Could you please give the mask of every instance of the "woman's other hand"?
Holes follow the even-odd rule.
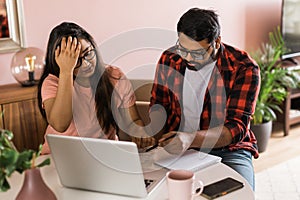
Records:
[[[135,143],[136,143],[138,148],[143,148],[155,145],[155,139],[152,137],[143,138],[141,137],[131,137],[131,141]]]

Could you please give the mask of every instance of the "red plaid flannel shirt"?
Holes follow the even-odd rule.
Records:
[[[233,139],[231,144],[227,147],[231,150],[243,149],[251,151],[252,155],[257,158],[258,154],[255,136],[250,129],[251,116],[254,112],[260,85],[260,76],[259,67],[254,60],[251,59],[246,52],[237,49],[231,46],[222,43],[217,59],[216,66],[213,71],[205,94],[202,113],[200,117],[200,130],[205,130],[222,124],[230,130]],[[163,52],[157,65],[155,78],[151,94],[150,107],[155,104],[159,104],[163,106],[167,113],[167,120],[165,126],[165,133],[178,130],[181,122],[181,114],[182,94],[183,83],[185,71],[189,63],[174,52],[174,47],[173,47]]]

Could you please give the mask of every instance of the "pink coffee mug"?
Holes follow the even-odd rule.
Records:
[[[204,186],[202,181],[198,180],[195,180],[195,176],[193,172],[192,171],[184,170],[172,170],[167,173],[166,178],[167,176],[167,182],[168,188],[169,200],[190,200],[195,196],[197,196],[201,194]],[[194,191],[199,188],[201,189],[197,192],[194,192]]]

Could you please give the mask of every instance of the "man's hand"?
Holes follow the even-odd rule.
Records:
[[[183,143],[180,138],[178,132],[172,131],[171,132],[164,134],[161,139],[160,138],[158,142],[159,146],[163,147],[165,150],[171,154],[175,154],[179,155],[180,154],[184,151],[183,144]]]
[[[172,131],[171,132],[164,134],[160,140],[159,140],[158,144],[171,154],[176,154],[178,155],[182,153],[188,149],[192,143],[195,137],[196,132],[194,133],[189,133]]]

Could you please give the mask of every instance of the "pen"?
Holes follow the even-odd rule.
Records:
[[[156,144],[145,150],[145,152],[148,152],[158,147],[158,143],[156,143]],[[175,134],[172,135],[164,139],[164,141],[168,140],[175,137],[177,135]]]

